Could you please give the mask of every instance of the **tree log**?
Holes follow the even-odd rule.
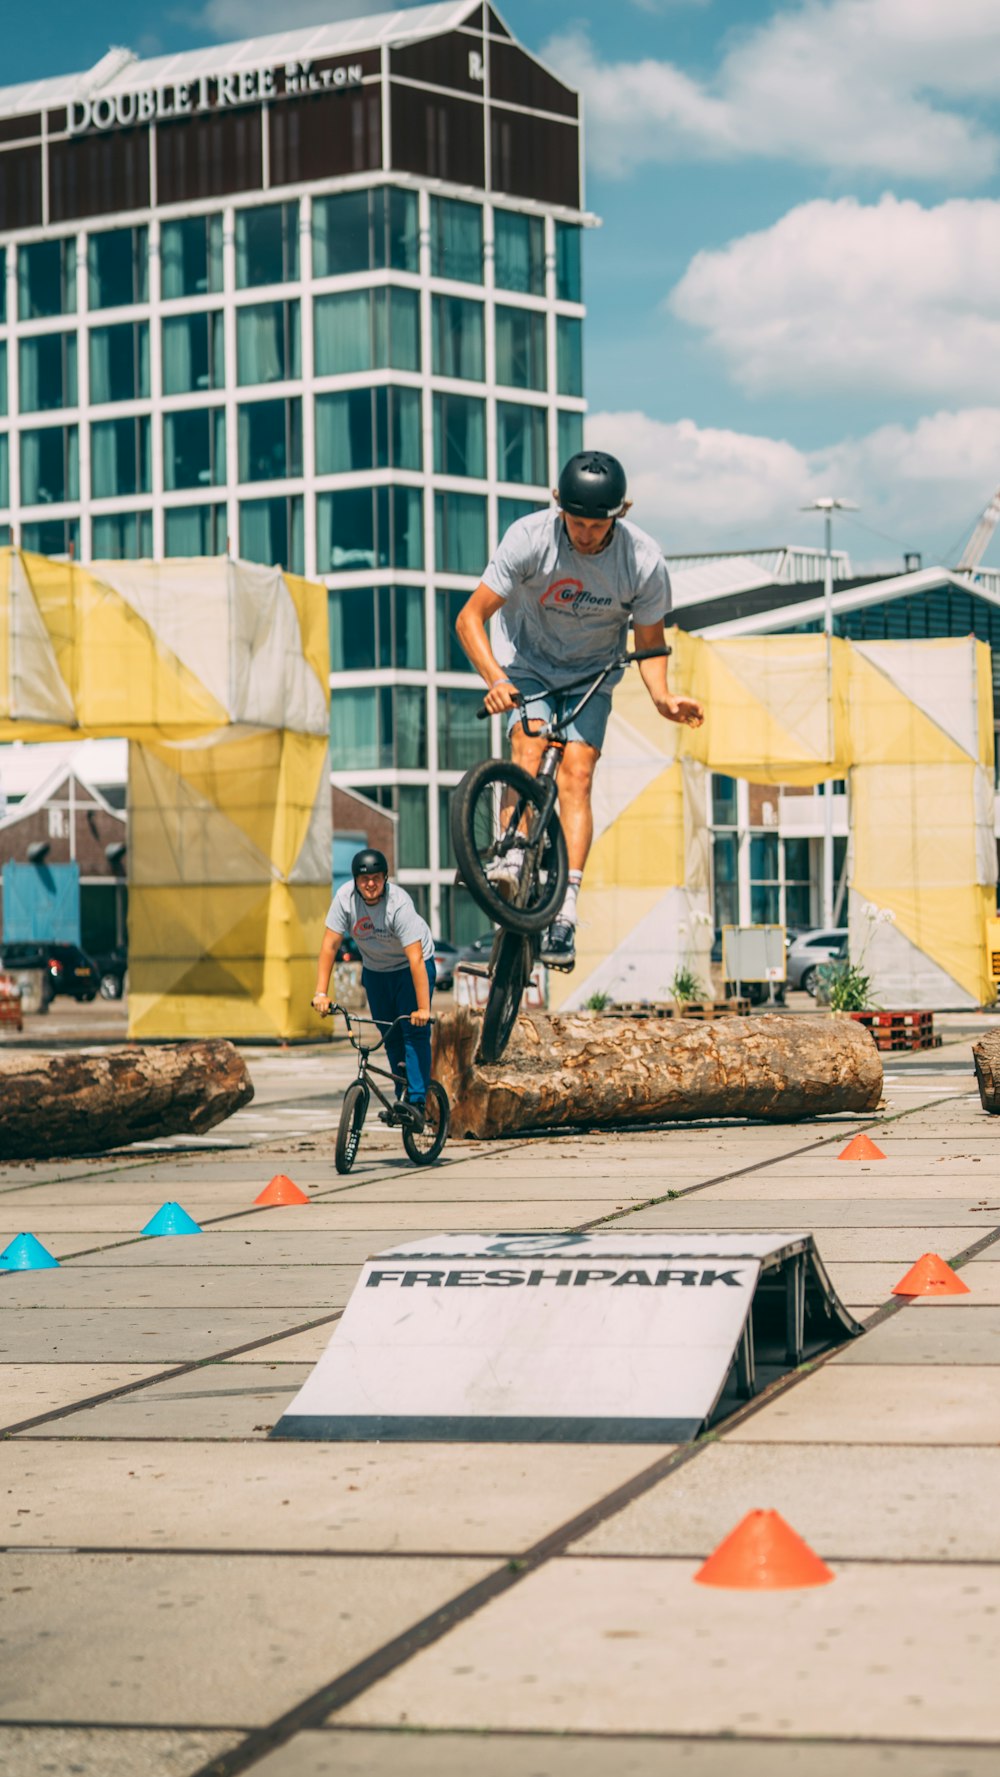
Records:
[[[0,1160],[92,1154],[137,1141],[179,1134],[202,1135],[254,1098],[254,1090],[245,1063],[232,1042],[205,1040],[172,1045],[57,1054],[22,1051],[0,1052]]]
[[[470,1008],[459,1008],[435,1021],[433,1071],[452,1099],[452,1133],[484,1140],[542,1128],[641,1124],[720,1117],[790,1121],[831,1113],[874,1110],[882,1093],[882,1061],[867,1030],[849,1018],[768,1015],[704,1022],[603,1017],[599,1014],[521,1014],[502,1062],[492,1067],[474,1067],[480,1019]]]
[[[1000,1114],[1000,1030],[989,1032],[975,1043],[972,1050],[975,1069],[983,1109],[990,1114]]]

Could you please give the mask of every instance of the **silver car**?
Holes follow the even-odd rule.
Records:
[[[796,937],[788,950],[786,963],[788,987],[802,989],[815,996],[817,982],[817,970],[820,965],[832,961],[847,939],[847,928],[827,928],[803,932]]]

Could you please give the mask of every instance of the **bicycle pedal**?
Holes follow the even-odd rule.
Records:
[[[575,958],[567,962],[560,962],[552,961],[542,958],[543,966],[548,970],[565,973],[572,973],[575,967]]]

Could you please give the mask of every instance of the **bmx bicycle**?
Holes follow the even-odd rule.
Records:
[[[373,1065],[369,1057],[384,1047],[388,1035],[396,1026],[411,1022],[406,1014],[385,1026],[372,1019],[352,1017],[344,1007],[332,1003],[323,1017],[341,1013],[345,1021],[348,1036],[358,1055],[358,1073],[345,1092],[335,1148],[335,1165],[338,1173],[345,1174],[350,1171],[356,1158],[372,1092],[384,1107],[379,1116],[387,1125],[401,1127],[403,1145],[409,1159],[417,1166],[429,1166],[437,1160],[446,1142],[450,1124],[450,1106],[447,1094],[438,1081],[430,1079],[422,1117],[415,1107],[397,1098],[390,1099],[378,1084],[379,1078],[391,1082],[395,1089],[401,1078],[388,1069]],[[376,1040],[365,1041],[356,1033],[355,1026],[371,1023],[384,1033]]]
[[[561,717],[529,727],[531,698],[518,700],[524,733],[543,737],[546,743],[536,777],[510,760],[486,759],[470,769],[455,788],[450,809],[451,836],[459,878],[482,910],[498,928],[486,970],[490,983],[476,1060],[488,1065],[501,1059],[515,1025],[523,994],[540,953],[542,934],[554,920],[564,900],[568,879],[567,849],[557,810],[557,776],[571,724],[612,673],[635,662],[669,656],[671,648],[664,647],[617,654],[594,679],[581,679],[558,689],[560,697],[584,688],[578,703]],[[516,878],[493,882],[488,868],[516,848],[523,854]],[[483,720],[489,713],[484,704],[477,714]]]

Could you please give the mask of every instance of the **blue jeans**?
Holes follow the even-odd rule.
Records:
[[[389,1066],[396,1075],[405,1072],[410,1102],[424,1103],[431,1073],[431,1034],[428,1026],[418,1027],[407,1023],[390,1032],[386,1044],[386,1055]],[[388,973],[363,969],[362,978],[372,1018],[384,1025],[417,1009],[417,999],[409,966]],[[436,977],[435,962],[430,958],[425,964],[432,998]],[[401,1088],[397,1088],[397,1097],[401,1096]]]

